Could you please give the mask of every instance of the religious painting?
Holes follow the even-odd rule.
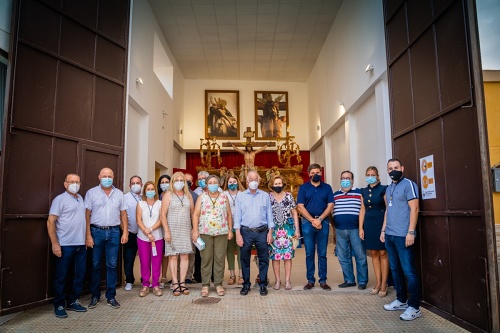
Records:
[[[239,140],[240,136],[239,131],[239,90],[205,90],[205,138],[215,137],[219,140]]]
[[[286,130],[289,123],[288,106],[288,92],[262,91],[255,91],[254,99],[255,105],[255,117],[256,139],[263,140],[274,140],[286,136]]]

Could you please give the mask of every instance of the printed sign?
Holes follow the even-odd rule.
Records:
[[[421,186],[422,198],[423,200],[432,199],[436,198],[436,194],[434,172],[434,163],[433,154],[428,156],[420,159],[420,164]]]

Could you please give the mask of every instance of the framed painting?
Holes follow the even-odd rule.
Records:
[[[255,109],[255,117],[256,139],[265,140],[274,140],[286,136],[286,130],[289,123],[288,104],[288,92],[262,91],[255,91],[254,97]]]
[[[239,127],[239,120],[240,116],[239,109],[239,90],[205,90],[205,138],[212,137],[224,140],[240,140]]]

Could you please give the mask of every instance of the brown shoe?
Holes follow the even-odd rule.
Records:
[[[308,282],[303,288],[303,290],[312,290],[310,289],[314,288],[314,283]]]
[[[155,287],[153,289],[154,296],[155,295],[159,297],[163,295],[163,293],[159,286]]]
[[[140,297],[145,297],[149,292],[149,287],[145,286],[144,285],[139,294]]]
[[[227,284],[230,285],[234,285],[236,281],[236,277],[234,276],[230,276],[230,278],[228,280]]]
[[[217,286],[216,288],[216,292],[218,296],[223,296],[225,295],[225,291],[223,287],[221,286]]]
[[[329,285],[325,283],[321,283],[320,286],[323,290],[325,290],[330,291],[331,289]]]

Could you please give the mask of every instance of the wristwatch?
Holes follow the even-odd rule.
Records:
[[[410,230],[409,229],[408,234],[413,235],[415,236],[416,232],[414,230]]]

